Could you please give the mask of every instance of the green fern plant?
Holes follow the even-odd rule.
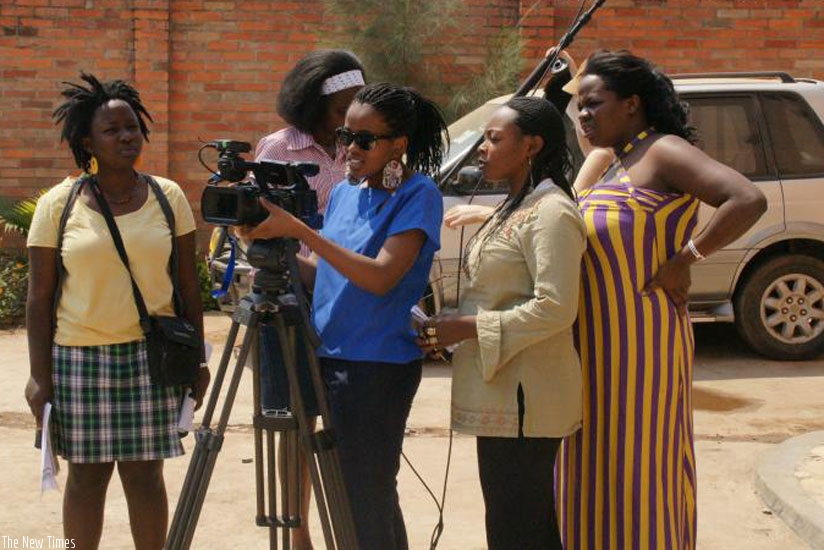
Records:
[[[28,234],[38,200],[47,190],[44,190],[39,192],[36,196],[17,201],[14,201],[5,197],[0,197],[0,222],[6,232],[16,231],[24,235]]]
[[[21,325],[25,316],[25,308],[28,283],[28,259],[16,252],[1,252],[0,257],[0,328],[7,328]]]

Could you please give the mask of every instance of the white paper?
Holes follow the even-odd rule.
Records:
[[[59,464],[53,452],[50,428],[50,417],[52,406],[50,402],[47,402],[44,407],[42,418],[41,445],[41,495],[48,491],[54,490],[59,491],[59,486],[57,482],[57,474],[59,471]]]
[[[196,404],[194,397],[194,389],[187,387],[186,394],[181,405],[177,428],[179,434],[185,435],[193,430],[194,416],[194,411]],[[208,341],[204,341],[204,350],[205,362],[208,364],[213,349],[211,345]]]
[[[423,324],[429,317],[418,305],[414,305],[411,309],[411,314],[414,321],[418,323]]]
[[[182,403],[177,428],[179,433],[186,434],[193,429],[194,410],[196,402],[192,395],[191,391],[187,391],[187,394]]]

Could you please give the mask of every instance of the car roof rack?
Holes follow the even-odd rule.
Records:
[[[782,83],[793,83],[797,81],[791,75],[786,72],[780,71],[755,71],[753,72],[717,72],[695,73],[686,73],[669,75],[671,79],[691,79],[714,78],[728,78],[732,79],[739,78],[767,78],[780,79]]]

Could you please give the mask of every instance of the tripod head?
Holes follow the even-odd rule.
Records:
[[[297,242],[291,239],[279,238],[275,239],[255,239],[247,251],[247,259],[250,265],[257,269],[252,285],[253,291],[267,295],[276,295],[291,291],[291,281],[289,265],[289,256],[294,257],[297,252]]]
[[[297,257],[299,246],[297,240],[284,238],[277,239],[255,240],[247,251],[247,258],[252,266],[258,269],[254,276],[251,293],[243,300],[250,302],[254,310],[265,314],[264,323],[269,314],[282,315],[286,325],[301,325],[314,348],[320,346],[320,339],[312,325],[309,314],[309,304],[300,278]]]

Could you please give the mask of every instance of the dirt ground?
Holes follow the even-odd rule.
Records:
[[[783,522],[768,511],[754,491],[754,468],[761,453],[789,437],[824,427],[824,401],[820,398],[824,380],[824,361],[801,363],[779,363],[764,360],[747,351],[728,327],[697,326],[698,347],[695,376],[695,417],[698,472],[698,547],[703,550],[791,550],[808,548]],[[0,465],[0,489],[4,501],[0,511],[0,548],[11,548],[15,539],[22,546],[24,536],[48,543],[62,536],[60,493],[39,494],[39,453],[33,448],[34,424],[21,393],[29,372],[25,334],[20,330],[0,332]],[[251,376],[245,373],[195,536],[193,548],[246,549],[269,547],[266,530],[255,526],[254,451],[251,433]],[[442,491],[449,444],[448,419],[450,372],[446,366],[428,365],[413,407],[405,449],[406,455],[439,498]],[[474,438],[454,436],[444,517],[445,529],[438,548],[445,550],[485,549],[482,500],[477,479]],[[408,465],[403,464],[398,484],[412,549],[428,548],[430,537],[439,515],[436,506]],[[110,486],[102,544],[103,549],[132,548],[125,499],[116,478]],[[188,457],[166,461],[166,478],[172,513],[188,466]],[[215,365],[230,322],[217,314],[207,319],[207,338],[216,346]],[[309,520],[317,549],[325,546],[315,512]],[[193,437],[184,439],[187,452],[191,452]],[[62,486],[65,482],[65,470],[58,477]]]

